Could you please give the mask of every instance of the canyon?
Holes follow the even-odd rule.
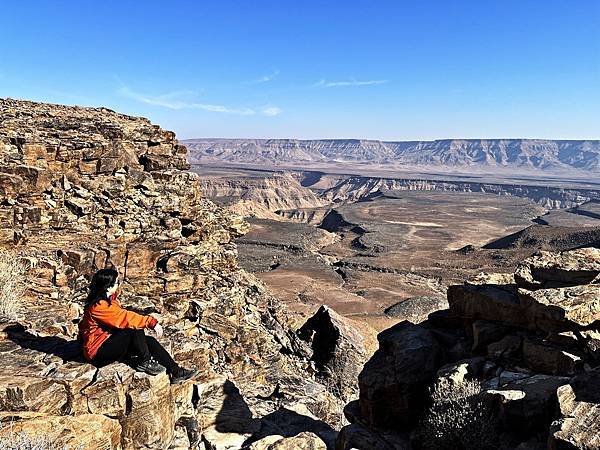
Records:
[[[281,171],[276,168],[250,169],[225,165],[192,165],[192,170],[201,175],[204,192],[215,201],[248,218],[251,230],[237,241],[241,265],[261,278],[286,304],[288,308],[306,319],[322,302],[348,317],[361,319],[372,327],[371,334],[392,325],[397,318],[385,312],[414,305],[416,311],[426,303],[438,307],[448,285],[475,276],[479,271],[504,272],[512,270],[518,262],[540,248],[562,250],[581,245],[597,245],[600,237],[599,192],[593,181],[573,183],[568,181],[521,184],[499,180],[487,182],[439,176],[435,179],[400,179],[311,171]],[[416,298],[428,299],[417,306]],[[427,316],[427,309],[418,313]]]
[[[0,317],[0,443],[42,438],[49,448],[212,450],[250,449],[391,450],[430,448],[587,449],[600,447],[599,350],[600,209],[594,181],[584,180],[519,184],[439,175],[415,179],[304,170],[197,165],[174,135],[145,119],[108,110],[0,98],[0,252],[21,265],[28,288],[15,317]],[[181,385],[170,385],[167,375],[147,376],[121,362],[98,368],[83,361],[76,334],[91,274],[103,267],[117,267],[123,279],[122,302],[135,311],[156,316],[166,329],[161,341],[179,363],[200,369],[199,377]],[[447,425],[436,417],[460,419]]]

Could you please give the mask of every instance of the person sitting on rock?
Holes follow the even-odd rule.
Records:
[[[158,338],[162,336],[163,330],[156,318],[148,315],[142,315],[123,308],[117,299],[119,284],[118,272],[113,269],[101,269],[93,275],[82,319],[79,324],[79,339],[83,346],[84,357],[93,364],[100,367],[116,361],[129,361],[136,370],[153,375],[167,372],[173,384],[180,383],[197,375],[197,371],[181,368],[154,337],[146,336],[144,329],[148,328],[154,330]]]

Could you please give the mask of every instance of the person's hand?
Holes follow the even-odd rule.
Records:
[[[157,323],[154,328],[154,332],[155,332],[157,338],[161,338],[163,335],[164,331],[161,325]]]

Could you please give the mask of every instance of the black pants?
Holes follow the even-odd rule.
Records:
[[[143,329],[119,329],[114,332],[100,347],[92,361],[96,366],[103,366],[116,361],[121,361],[128,359],[143,361],[151,356],[166,368],[168,373],[172,373],[178,366],[170,355],[154,337],[146,336]]]

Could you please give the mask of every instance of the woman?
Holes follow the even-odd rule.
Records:
[[[197,372],[180,367],[156,339],[145,335],[144,329],[148,328],[154,330],[159,338],[163,335],[163,330],[155,317],[141,315],[123,308],[117,299],[117,292],[119,287],[118,272],[113,269],[102,269],[95,273],[91,282],[82,320],[79,324],[79,339],[83,345],[83,352],[86,359],[95,365],[100,367],[116,361],[128,360],[136,370],[155,375],[167,372],[173,384],[180,383],[195,376]]]

